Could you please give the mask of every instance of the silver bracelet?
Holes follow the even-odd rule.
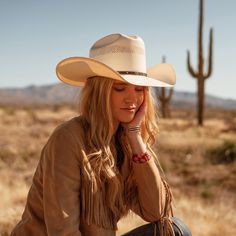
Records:
[[[138,126],[128,127],[128,132],[140,132],[140,128],[141,129],[140,125],[136,125]]]

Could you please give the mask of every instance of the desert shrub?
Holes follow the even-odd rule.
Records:
[[[32,159],[37,159],[39,158],[40,150],[25,150],[20,153],[20,157],[21,157],[23,161],[28,162]]]
[[[0,151],[0,160],[7,164],[13,163],[11,162],[14,161],[15,157],[16,156],[12,153],[13,152],[5,148],[2,148]]]
[[[236,123],[235,114],[232,112],[230,113],[224,118],[224,122],[225,122],[227,128],[226,128],[222,131],[227,132],[236,132]]]
[[[213,192],[209,189],[204,189],[206,190],[201,191],[200,195],[203,199],[208,200],[212,200],[214,196]]]
[[[26,107],[28,108],[25,108],[25,110],[30,118],[32,122],[36,122],[37,123],[38,122],[38,118],[36,112],[34,111],[36,110],[30,107]]]
[[[213,164],[228,164],[233,163],[236,159],[236,141],[230,140],[225,140],[223,143],[218,146],[209,148],[206,152],[206,156],[209,161]]]
[[[13,116],[15,115],[16,109],[14,106],[5,106],[1,107],[4,111],[6,115]]]
[[[209,182],[206,182],[203,184],[202,185],[199,190],[200,190],[200,195],[202,199],[207,200],[213,200],[215,198],[215,194],[216,194],[213,187],[214,184]]]

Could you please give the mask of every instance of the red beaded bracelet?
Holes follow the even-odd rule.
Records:
[[[132,161],[136,163],[144,163],[150,160],[151,158],[151,156],[146,152],[140,155],[136,154],[135,153],[132,157]]]

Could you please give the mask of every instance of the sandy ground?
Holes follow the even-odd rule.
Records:
[[[175,199],[174,204],[174,211],[175,215],[181,218],[191,229],[193,235],[200,236],[209,236],[236,235],[236,211],[235,207],[236,179],[236,168],[235,161],[228,163],[213,163],[209,157],[209,151],[213,148],[220,148],[226,140],[236,145],[236,119],[235,112],[212,111],[208,113],[204,127],[197,127],[194,115],[191,111],[175,111],[171,119],[160,119],[160,133],[156,149],[162,166],[173,191]],[[12,228],[19,220],[22,213],[35,168],[42,148],[50,134],[56,126],[62,122],[71,118],[77,114],[72,109],[65,107],[25,108],[13,108],[5,107],[0,109],[0,194],[1,198],[0,205],[0,236],[8,236]],[[139,225],[147,223],[133,214],[118,222],[118,229],[117,236]],[[226,154],[230,150],[225,150]]]

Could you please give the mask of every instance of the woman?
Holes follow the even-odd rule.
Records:
[[[40,160],[34,176],[32,185],[29,192],[25,209],[21,220],[12,232],[11,236],[91,236],[114,236],[117,228],[117,222],[131,210],[149,222],[157,222],[158,228],[148,225],[147,230],[158,231],[158,235],[177,235],[171,215],[171,194],[167,184],[160,175],[157,165],[157,158],[150,146],[155,143],[157,132],[156,115],[151,94],[148,88],[150,86],[173,86],[175,82],[175,73],[170,65],[164,64],[153,67],[147,71],[145,61],[145,50],[143,40],[137,36],[128,36],[121,34],[111,34],[97,41],[90,50],[90,58],[78,57],[67,58],[59,63],[56,70],[58,78],[64,82],[76,86],[83,86],[79,103],[79,116],[68,121],[56,128],[43,149]],[[135,232],[131,232],[126,235],[134,235]],[[140,235],[141,230],[137,229]]]

